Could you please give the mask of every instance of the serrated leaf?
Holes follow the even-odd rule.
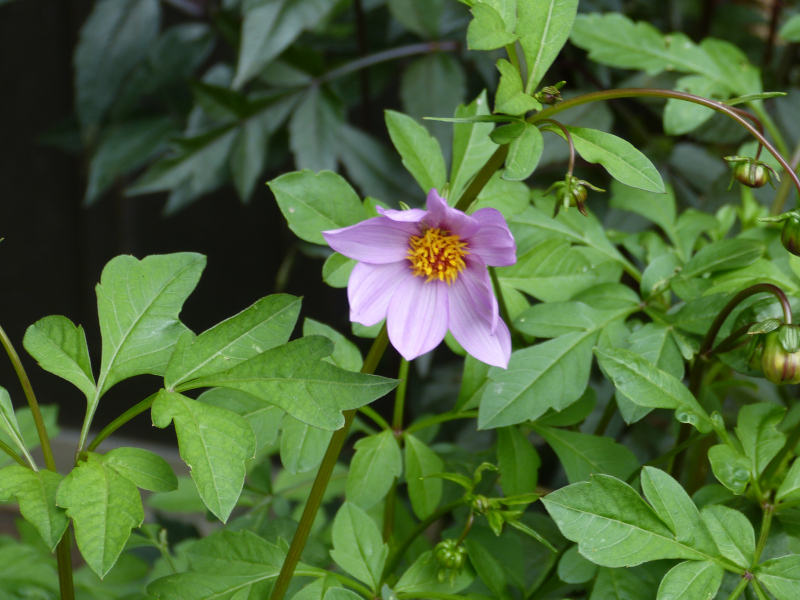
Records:
[[[157,0],[103,0],[96,3],[92,12],[81,29],[79,41],[74,56],[76,99],[76,110],[86,137],[91,139],[120,92],[127,78],[140,61],[144,59],[160,28],[160,6]]]
[[[402,457],[399,445],[392,431],[385,430],[380,433],[362,438],[354,446],[356,452],[351,463],[347,482],[346,493],[347,501],[367,510],[384,498],[389,491],[393,483],[402,473]]]
[[[754,561],[755,551],[755,535],[752,524],[741,512],[721,505],[709,505],[702,509],[701,516],[723,557],[746,569],[751,567]]]
[[[99,460],[133,483],[140,488],[156,492],[169,492],[177,489],[178,480],[168,462],[160,456],[152,452],[140,448],[120,447],[112,450],[104,455],[96,455]]]
[[[779,600],[794,600],[800,593],[800,555],[788,555],[766,561],[755,568],[754,573],[758,581],[762,582],[773,595]]]
[[[547,427],[538,426],[533,429],[545,439],[559,458],[565,470],[570,483],[588,480],[593,475],[600,473],[611,475],[626,480],[639,466],[638,461],[631,451],[624,446],[607,437],[597,436]]]
[[[404,453],[405,457],[406,481],[408,485],[408,492],[414,514],[420,519],[424,519],[431,515],[438,508],[442,495],[442,483],[438,478],[430,477],[432,474],[440,472],[444,469],[444,464],[437,454],[421,441],[411,434],[404,434],[405,446]]]
[[[308,170],[282,175],[268,183],[290,228],[300,238],[311,243],[327,245],[321,232],[353,225],[368,217],[358,196],[350,185],[339,175],[326,171],[316,174]]]
[[[341,427],[345,421],[341,411],[360,407],[386,394],[398,384],[396,380],[346,371],[321,360],[333,352],[333,342],[320,336],[308,336],[262,353],[226,371],[193,380],[178,388],[182,390],[204,387],[221,387],[238,390],[252,395],[267,403],[278,406],[299,420],[320,429],[335,430]]]
[[[401,155],[403,164],[420,186],[425,194],[434,189],[441,191],[446,183],[446,173],[444,161],[439,143],[437,139],[429,135],[426,129],[409,116],[393,111],[387,110],[385,114],[386,124],[394,146]]]
[[[128,539],[132,529],[141,525],[144,515],[140,495],[134,484],[103,463],[90,453],[85,462],[81,462],[62,482],[57,493],[57,504],[66,509],[66,515],[72,519],[77,543],[83,557],[92,570],[100,577],[104,577],[116,562]]]
[[[302,31],[312,29],[329,14],[335,5],[335,0],[249,0],[244,7],[244,20],[242,26],[242,38],[233,86],[238,89],[255,76],[294,41]]]
[[[211,405],[198,402],[180,394],[161,390],[153,404],[151,411],[154,426],[164,428],[174,421],[181,457],[192,469],[191,474],[200,495],[209,510],[224,522],[228,518],[240,495],[245,476],[245,461],[254,457],[256,448],[255,436],[249,424],[240,416],[230,411]]]
[[[722,578],[725,571],[721,566],[710,562],[702,561],[686,561],[675,566],[666,574],[658,589],[658,600],[694,600],[702,598],[714,598],[722,582]]]
[[[84,330],[81,326],[76,327],[68,318],[61,316],[51,316],[41,319],[27,329],[22,343],[26,349],[42,368],[71,382],[77,387],[90,399],[97,392]]]
[[[694,397],[683,385],[680,381],[630,350],[619,348],[596,348],[595,351],[599,364],[612,380],[619,391],[641,407],[676,409],[676,418],[682,422],[689,422],[701,432],[708,432],[713,428],[710,418]]]
[[[548,494],[542,501],[564,536],[579,544],[581,554],[588,557],[597,564],[608,567],[628,567],[654,560],[673,558],[695,560],[705,560],[709,558],[701,552],[676,540],[674,535],[650,507],[631,487],[619,480],[606,475],[595,475],[590,481],[573,484]]]
[[[368,514],[352,503],[345,502],[338,511],[334,520],[332,536],[333,542],[332,558],[340,567],[353,576],[370,586],[373,591],[377,590],[384,564],[388,555],[388,547],[383,543],[379,530]]]
[[[263,298],[240,313],[222,322],[196,337],[189,330],[182,334],[169,361],[163,382],[167,389],[173,389],[179,384],[191,379],[227,370],[261,353],[286,343],[290,336],[300,311],[301,299],[287,294],[277,294]]]
[[[533,93],[568,39],[574,23],[578,6],[578,0],[544,0],[535,2],[520,1],[518,5],[518,18],[516,31],[527,62],[528,75],[526,85],[526,93]]]
[[[755,404],[742,406],[739,411],[736,433],[742,445],[745,454],[750,460],[750,468],[754,480],[758,479],[772,458],[780,451],[786,440],[786,435],[775,427],[782,421],[786,409],[777,405],[762,402]]]
[[[641,475],[641,483],[644,494],[657,514],[667,525],[675,535],[676,540],[709,556],[719,556],[719,551],[696,506],[683,488],[678,482],[665,472],[655,468],[644,466]]]
[[[517,38],[512,29],[508,30],[502,16],[489,4],[481,2],[476,2],[471,9],[473,16],[467,30],[467,45],[472,50],[493,50],[514,42]]]
[[[665,193],[665,187],[660,174],[648,158],[628,142],[611,134],[592,129],[567,126],[577,152],[588,162],[601,164],[613,178],[628,186],[656,193]],[[551,130],[564,138],[563,132],[558,127]]]
[[[163,376],[170,356],[179,337],[187,328],[177,319],[184,301],[196,286],[206,261],[204,256],[192,253],[149,256],[140,261],[131,256],[120,256],[113,259],[104,268],[100,284],[96,287],[101,332],[103,340],[102,362],[97,386],[98,391],[90,405],[116,383],[126,378],[145,373]]]
[[[497,429],[498,436],[497,445],[498,468],[501,476],[501,486],[506,497],[530,493],[535,491],[538,480],[538,470],[541,465],[541,460],[534,446],[520,431],[518,427],[506,427]]]
[[[511,115],[522,115],[533,110],[541,110],[541,104],[531,96],[524,92],[522,79],[518,68],[513,66],[507,59],[499,59],[496,65],[500,73],[500,78],[495,99],[494,112]],[[486,6],[481,3],[475,6]]]
[[[49,548],[53,552],[69,524],[69,520],[66,515],[64,510],[56,505],[56,494],[63,477],[57,473],[47,470],[34,471],[28,468],[17,465],[13,465],[0,470],[0,501],[7,501],[13,496],[17,497],[22,516],[35,527]]]

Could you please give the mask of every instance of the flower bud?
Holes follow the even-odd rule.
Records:
[[[771,178],[772,173],[780,181],[778,174],[774,169],[765,163],[752,158],[735,156],[725,157],[725,160],[733,164],[733,172],[731,182],[735,179],[743,185],[753,188],[758,188],[762,187],[768,183],[775,188]]]
[[[463,566],[465,562],[467,553],[465,547],[457,544],[456,540],[452,539],[448,539],[438,543],[434,550],[434,555],[437,561],[443,568],[460,570]]]
[[[788,251],[796,256],[800,256],[800,215],[796,214],[791,214],[784,222],[781,234],[781,241],[783,245]]]
[[[765,335],[761,357],[761,369],[766,379],[776,384],[793,384],[800,383],[800,351],[794,352],[789,352],[785,349],[781,340],[779,330],[775,330]]]

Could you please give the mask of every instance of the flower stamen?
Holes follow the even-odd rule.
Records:
[[[443,281],[450,285],[455,281],[459,273],[466,267],[463,257],[469,254],[467,243],[461,241],[458,235],[453,235],[449,231],[438,228],[426,230],[423,236],[411,236],[409,240],[408,259],[414,276],[426,277],[426,283],[436,279]]]

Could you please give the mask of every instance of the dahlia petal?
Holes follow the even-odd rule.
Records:
[[[361,222],[355,225],[335,230],[322,231],[324,238],[333,249],[350,258],[371,264],[387,264],[402,260],[407,256],[409,236],[418,234],[418,228],[415,224],[398,222],[382,217],[374,217]]]
[[[397,222],[401,222],[418,223],[423,220],[428,213],[424,210],[420,209],[398,210],[390,209],[385,209],[380,206],[376,206],[376,209],[379,214]]]
[[[492,282],[485,264],[479,256],[474,255],[465,256],[466,269],[460,273],[458,279],[465,279],[464,283],[471,287],[470,298],[480,312],[489,315],[491,320],[490,325],[491,330],[493,334],[499,321],[499,307],[495,296]]]
[[[516,245],[513,237],[501,213],[494,208],[485,208],[477,211],[471,216],[481,223],[481,229],[467,240],[470,252],[481,257],[486,264],[492,266],[509,266],[516,263]]]
[[[429,214],[429,219],[424,223],[431,228],[441,228],[459,236],[461,239],[468,238],[476,233],[480,228],[480,223],[475,219],[461,211],[448,206],[446,201],[440,196],[435,189],[431,189],[427,197],[427,207]]]
[[[392,344],[406,360],[411,360],[430,351],[442,342],[447,331],[448,323],[448,285],[436,280],[427,283],[423,277],[412,276],[405,278],[395,289],[388,309],[387,322],[389,338]]]
[[[407,261],[403,261],[382,265],[373,265],[365,263],[358,263],[351,273],[347,288],[350,307],[350,320],[368,326],[375,325],[387,316],[388,308],[395,290],[405,277],[413,277]]]
[[[472,278],[460,276],[451,286],[449,296],[449,329],[455,338],[470,355],[489,365],[507,368],[511,352],[510,332],[503,320],[489,313],[485,307],[497,304],[490,290],[491,299],[486,297],[487,289]]]

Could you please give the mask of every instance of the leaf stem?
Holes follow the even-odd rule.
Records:
[[[132,419],[145,411],[151,407],[158,393],[155,393],[150,396],[129,409],[110,423],[97,434],[86,449],[90,452],[94,450],[106,439],[120,427]]]
[[[455,208],[462,211],[466,211],[494,174],[502,167],[509,150],[508,145],[501,145],[497,149],[480,170],[474,177],[455,206]]]
[[[391,428],[398,446],[402,447],[402,432],[405,402],[409,369],[409,361],[401,357],[398,375],[400,382],[396,390],[392,423]],[[397,490],[397,477],[395,477],[385,500],[383,523],[383,541],[389,544],[394,532],[395,509]]]
[[[24,461],[13,449],[0,439],[0,449],[11,457],[15,461],[19,464],[24,467],[33,469],[34,471],[37,470],[35,464],[32,462],[29,464]]]
[[[390,430],[391,426],[380,414],[369,406],[365,404],[365,406],[359,408],[358,411],[368,417],[377,425],[383,430]]]
[[[746,577],[742,577],[739,583],[734,589],[730,595],[727,600],[737,600],[742,593],[746,587],[749,581]]]
[[[402,433],[406,434],[412,434],[420,430],[445,422],[459,419],[476,418],[478,415],[478,410],[467,411],[456,413],[447,413],[430,417],[412,424]]]
[[[271,594],[270,600],[282,600],[288,588],[311,530],[317,513],[322,503],[323,497],[334,468],[356,413],[354,409],[343,412],[345,422],[342,428],[334,432],[311,489],[310,494],[288,552]],[[374,373],[381,358],[388,344],[388,337],[387,328],[385,324],[373,343],[361,369],[361,373],[370,374]]]
[[[762,588],[760,583],[757,579],[753,579],[751,582],[753,588],[757,596],[758,600],[769,600],[766,594]]]
[[[568,174],[571,178],[573,174],[575,162],[575,149],[573,140],[569,131],[562,123],[552,119],[543,119],[541,123],[549,123],[558,127],[564,135],[569,147],[569,153]],[[550,128],[545,129],[550,131]]]
[[[621,98],[644,97],[655,97],[672,98],[690,102],[704,106],[721,113],[737,121],[742,126],[773,155],[793,180],[796,187],[800,192],[800,180],[781,153],[775,148],[755,126],[731,107],[723,103],[684,92],[651,88],[631,88],[627,89],[620,89],[604,90],[581,95],[565,100],[528,118],[526,122],[535,123],[548,119],[565,110],[591,102]]]
[[[612,418],[616,411],[617,407],[616,395],[612,394],[596,427],[593,435],[598,436],[603,436]]]
[[[764,501],[762,505],[763,514],[762,515],[762,523],[758,541],[755,552],[752,569],[757,565],[767,540],[769,533],[774,512],[774,505],[767,501]]]
[[[381,584],[385,582],[390,575],[395,571],[405,553],[417,537],[420,535],[432,524],[444,516],[466,503],[466,499],[463,497],[441,507],[425,519],[418,523],[403,541],[395,548],[391,550],[387,558],[381,578]]]

